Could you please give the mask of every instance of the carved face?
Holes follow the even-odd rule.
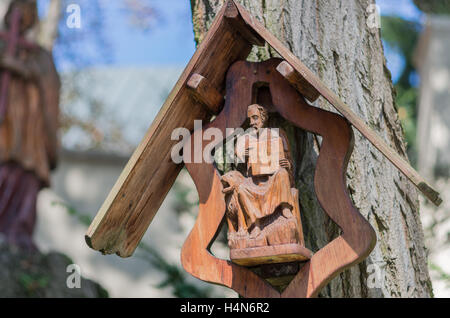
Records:
[[[248,107],[248,117],[250,121],[250,127],[256,130],[258,130],[265,127],[266,121],[261,111],[258,106],[259,105],[252,105]]]

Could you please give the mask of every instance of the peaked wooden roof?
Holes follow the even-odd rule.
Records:
[[[427,197],[438,206],[442,201],[437,192],[394,150],[390,147],[374,132],[333,92],[291,52],[240,5],[232,0],[228,0],[217,15],[205,38],[188,64],[142,141],[133,154],[111,191],[88,230],[86,240],[90,247],[107,254],[116,253],[122,257],[131,256],[173,184],[183,165],[174,163],[171,159],[171,148],[178,142],[170,140],[171,132],[178,127],[186,127],[192,131],[194,119],[208,120],[223,107],[226,71],[235,61],[246,59],[253,45],[262,45],[266,42],[277,51],[284,60],[277,69],[283,76],[309,100],[313,101],[322,96],[375,146],[388,159]],[[209,96],[206,100],[200,96]]]

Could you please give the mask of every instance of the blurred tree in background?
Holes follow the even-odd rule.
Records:
[[[417,145],[416,141],[417,121],[418,83],[418,74],[413,62],[415,49],[422,27],[418,22],[410,21],[397,16],[382,16],[382,28],[381,30],[383,42],[399,54],[400,54],[404,62],[404,67],[398,80],[394,84],[396,92],[396,103],[400,120],[401,120],[407,143],[408,156],[412,164],[415,166],[417,162]]]
[[[439,261],[447,252],[450,245],[450,231],[448,225],[450,218],[450,214],[448,194],[448,190],[450,185],[447,171],[435,173],[434,181],[441,190],[444,197],[444,203],[438,208],[423,203],[422,214],[428,218],[424,225],[425,233],[427,241],[427,245],[429,253],[429,266],[431,274],[434,278],[433,282],[441,282],[450,291],[450,272],[443,269],[438,263],[445,264],[445,257],[443,261]],[[414,4],[422,11],[428,15],[436,15],[445,20],[449,20],[450,10],[450,0],[413,0]],[[441,35],[441,41],[447,41],[449,40]],[[446,130],[439,133],[443,136],[447,130],[448,133],[448,124]],[[444,72],[447,65],[441,64]],[[445,166],[444,170],[449,169]]]
[[[418,108],[418,98],[419,92],[418,88],[420,80],[414,62],[414,55],[418,40],[423,27],[419,22],[408,20],[398,16],[390,15],[386,15],[381,18],[382,29],[381,30],[383,42],[400,55],[404,63],[404,67],[398,80],[394,84],[396,92],[396,103],[400,119],[404,130],[407,143],[408,156],[414,167],[417,163],[417,143],[416,141]],[[422,11],[437,14],[450,14],[450,0],[414,0],[415,5]]]
[[[450,14],[450,0],[414,0],[415,5],[421,10],[425,12],[436,14]]]

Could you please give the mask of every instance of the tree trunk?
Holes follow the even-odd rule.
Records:
[[[394,94],[390,73],[386,66],[379,29],[370,24],[373,0],[325,1],[321,0],[241,0],[239,2],[313,71],[376,132],[390,145],[402,155],[406,156],[404,136],[394,103]],[[369,221],[377,233],[378,244],[366,261],[349,269],[334,279],[321,292],[321,297],[432,297],[432,289],[427,266],[427,258],[419,212],[418,194],[414,187],[382,154],[355,130],[355,148],[347,171],[348,189],[354,204]],[[296,183],[300,193],[300,201],[306,246],[315,252],[337,236],[340,230],[321,209],[314,194],[313,179],[320,139],[299,129],[286,127],[293,147]],[[216,14],[226,0],[191,0],[195,38],[197,43],[201,42]],[[258,61],[277,56],[276,52],[267,47],[254,49],[248,60]],[[314,105],[332,111],[331,106],[322,97]]]

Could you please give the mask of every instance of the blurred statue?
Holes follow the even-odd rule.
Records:
[[[56,166],[58,146],[57,130],[58,126],[60,81],[50,52],[26,39],[26,35],[38,22],[36,0],[12,0],[4,20],[4,30],[0,35],[0,177],[0,231],[9,243],[28,249],[35,249],[32,237],[36,219],[36,207],[38,191],[49,184],[50,172]]]

